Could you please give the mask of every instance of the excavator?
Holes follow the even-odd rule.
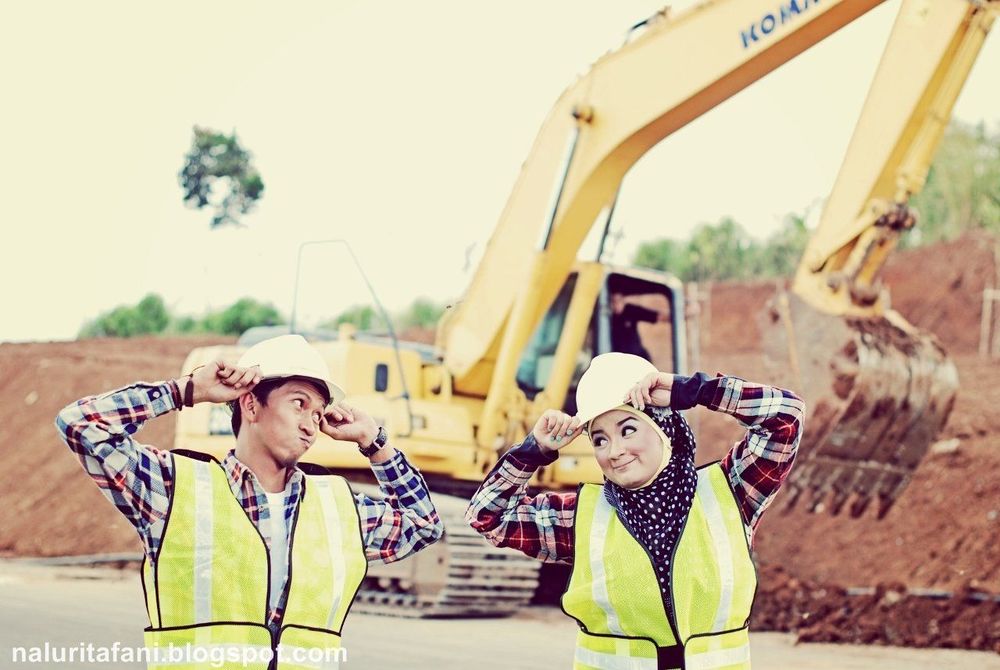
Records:
[[[663,10],[632,28],[622,46],[606,54],[562,94],[545,120],[467,290],[438,325],[435,346],[416,345],[342,326],[337,333],[315,333],[313,339],[351,400],[372,414],[425,476],[447,527],[445,540],[401,563],[372,566],[354,607],[365,610],[407,616],[509,615],[531,599],[539,582],[538,562],[487,545],[462,519],[468,497],[510,445],[523,438],[543,409],[561,407],[572,414],[575,385],[592,356],[635,344],[620,328],[621,302],[638,304],[662,317],[641,326],[647,354],[660,369],[689,374],[683,284],[669,274],[609,265],[601,260],[620,186],[629,169],[658,142],[883,2],[879,0],[707,0],[681,13]],[[809,428],[791,484],[794,498],[862,514],[872,499],[882,514],[900,493],[951,410],[957,387],[956,369],[932,336],[917,330],[891,309],[877,274],[899,239],[916,221],[906,202],[921,188],[952,108],[1000,7],[1000,0],[904,0],[836,184],[787,294],[779,295],[762,317],[775,336],[766,338],[795,374],[791,384],[810,405]],[[228,415],[223,407],[201,405],[179,414],[175,447],[221,455],[233,447]],[[585,439],[578,439],[531,482],[538,487],[567,490],[602,477]],[[321,437],[306,459],[348,477],[358,490],[374,490],[367,462],[350,447]],[[235,347],[201,348],[188,355],[184,372],[217,356],[232,358],[266,333],[247,331]],[[604,231],[594,259],[578,259],[583,240],[596,225]]]

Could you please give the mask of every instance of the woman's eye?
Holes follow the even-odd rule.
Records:
[[[595,447],[601,447],[605,445],[607,441],[603,438],[597,438],[593,443]]]
[[[320,423],[322,418],[322,414],[318,412],[314,412],[313,417],[314,421],[318,424]]]
[[[293,400],[293,402],[297,409],[301,409],[304,405],[304,403],[302,399],[297,398]]]
[[[632,433],[634,433],[636,429],[632,425],[627,425],[622,428],[622,437],[626,437]]]

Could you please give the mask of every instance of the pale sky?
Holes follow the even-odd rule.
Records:
[[[0,341],[72,339],[84,321],[119,304],[132,304],[149,291],[161,294],[173,310],[197,315],[247,296],[274,303],[286,316],[291,310],[297,248],[305,240],[348,238],[385,304],[394,310],[423,295],[439,300],[457,299],[467,284],[466,257],[469,246],[483,250],[536,133],[556,97],[600,54],[619,44],[628,26],[658,10],[663,2],[445,2],[175,2],[164,4],[38,0],[8,5],[0,29],[4,122],[0,126],[0,219],[13,238],[0,265]],[[787,213],[813,207],[829,193],[898,5],[891,0],[657,146],[626,177],[615,220],[625,235],[611,260],[626,263],[639,241],[665,236],[683,240],[695,226],[730,214],[754,235],[767,236]],[[265,180],[265,195],[243,228],[209,229],[210,212],[185,209],[177,177],[195,125],[237,132]],[[368,302],[368,295],[344,251],[329,246],[310,249],[304,258],[298,309],[303,324],[331,317],[352,304]],[[955,110],[960,120],[1000,125],[1000,42],[991,35]]]

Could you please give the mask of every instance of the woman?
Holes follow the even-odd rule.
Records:
[[[557,410],[546,411],[523,442],[513,447],[490,473],[470,503],[466,520],[495,546],[513,548],[544,561],[573,564],[572,574],[562,600],[563,610],[579,624],[574,666],[576,670],[746,669],[750,667],[747,624],[757,581],[749,547],[759,520],[789,471],[800,439],[804,405],[794,393],[726,376],[711,378],[702,372],[690,378],[660,372],[643,357],[611,352],[594,358],[577,389],[578,416],[572,418]],[[537,468],[555,462],[559,449],[586,430],[605,480],[603,485],[584,484],[574,493],[546,493],[527,497],[527,483]],[[697,405],[732,415],[749,429],[722,461],[695,469],[695,443],[689,427],[679,412]]]

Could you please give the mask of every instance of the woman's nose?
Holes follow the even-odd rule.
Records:
[[[609,451],[609,457],[612,459],[617,459],[621,457],[625,452],[622,444],[616,440],[612,440]]]

